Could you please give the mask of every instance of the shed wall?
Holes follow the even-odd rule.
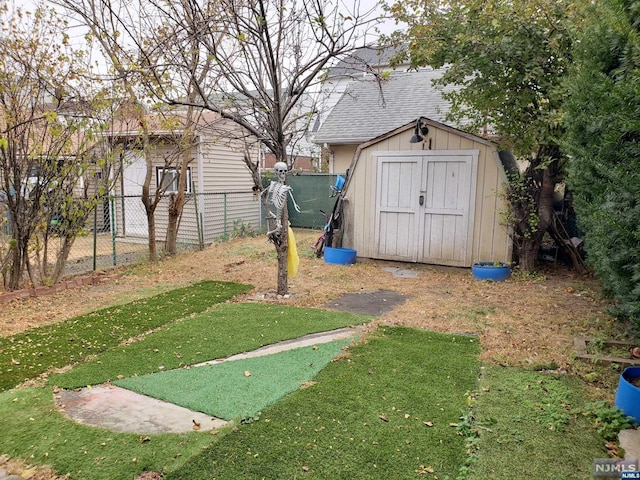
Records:
[[[360,257],[375,258],[376,254],[374,240],[377,175],[377,163],[371,153],[380,151],[395,152],[428,149],[429,141],[432,150],[468,150],[475,149],[479,151],[475,200],[473,204],[473,230],[472,257],[473,261],[511,261],[511,241],[509,237],[507,227],[501,224],[500,213],[508,207],[500,194],[506,179],[496,150],[491,144],[470,138],[453,131],[430,126],[430,133],[425,143],[411,144],[409,141],[414,131],[410,129],[396,134],[363,148],[352,172],[346,192],[345,218],[343,245],[357,250]]]

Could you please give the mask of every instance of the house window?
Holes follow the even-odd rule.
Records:
[[[176,193],[178,188],[179,173],[175,167],[170,167],[166,168],[160,167],[156,167],[156,180],[157,188],[163,189],[165,193]],[[191,193],[191,168],[187,167],[187,176],[185,189],[185,193]]]

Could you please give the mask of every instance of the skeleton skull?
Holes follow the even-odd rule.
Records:
[[[286,173],[288,169],[288,167],[286,163],[284,162],[276,162],[274,166],[274,171],[278,174]]]
[[[274,166],[274,171],[278,177],[280,181],[284,182],[286,172],[287,172],[288,168],[287,164],[284,162],[276,162]]]

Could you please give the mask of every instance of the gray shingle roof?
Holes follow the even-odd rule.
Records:
[[[341,59],[335,66],[329,69],[327,77],[332,78],[340,76],[361,76],[365,73],[371,72],[372,70],[389,69],[389,64],[392,58],[402,52],[404,47],[401,46],[389,47],[366,46],[358,49],[354,52],[346,57]]]
[[[375,79],[369,79],[354,81],[336,104],[313,138],[314,142],[320,144],[327,143],[358,144],[369,140],[412,122],[421,116],[443,123],[450,108],[449,103],[442,98],[441,93],[432,86],[432,80],[442,75],[442,69],[402,73],[394,73],[380,84]]]

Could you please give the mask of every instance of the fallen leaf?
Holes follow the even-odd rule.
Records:
[[[427,422],[423,422],[424,425],[428,427],[433,427],[433,422],[429,421],[425,421]]]
[[[14,365],[20,365],[20,361],[16,360],[13,358],[12,357],[11,362]]]
[[[383,414],[378,416],[380,417],[379,418],[384,421],[387,422],[389,421],[387,416]]]
[[[458,427],[458,424],[456,423],[450,423],[449,426],[452,427]]]
[[[192,429],[195,430],[199,430],[201,426],[201,424],[200,423],[195,421],[195,420],[196,419],[192,420],[193,424]]]
[[[151,441],[151,438],[148,436],[140,436],[139,438],[139,442],[142,443],[146,443]],[[135,459],[134,460],[135,462]]]
[[[248,371],[245,371],[244,374],[245,377],[250,377],[251,375],[252,374]]]
[[[307,472],[309,469],[309,467],[307,466],[303,466],[302,469],[303,471]]]

